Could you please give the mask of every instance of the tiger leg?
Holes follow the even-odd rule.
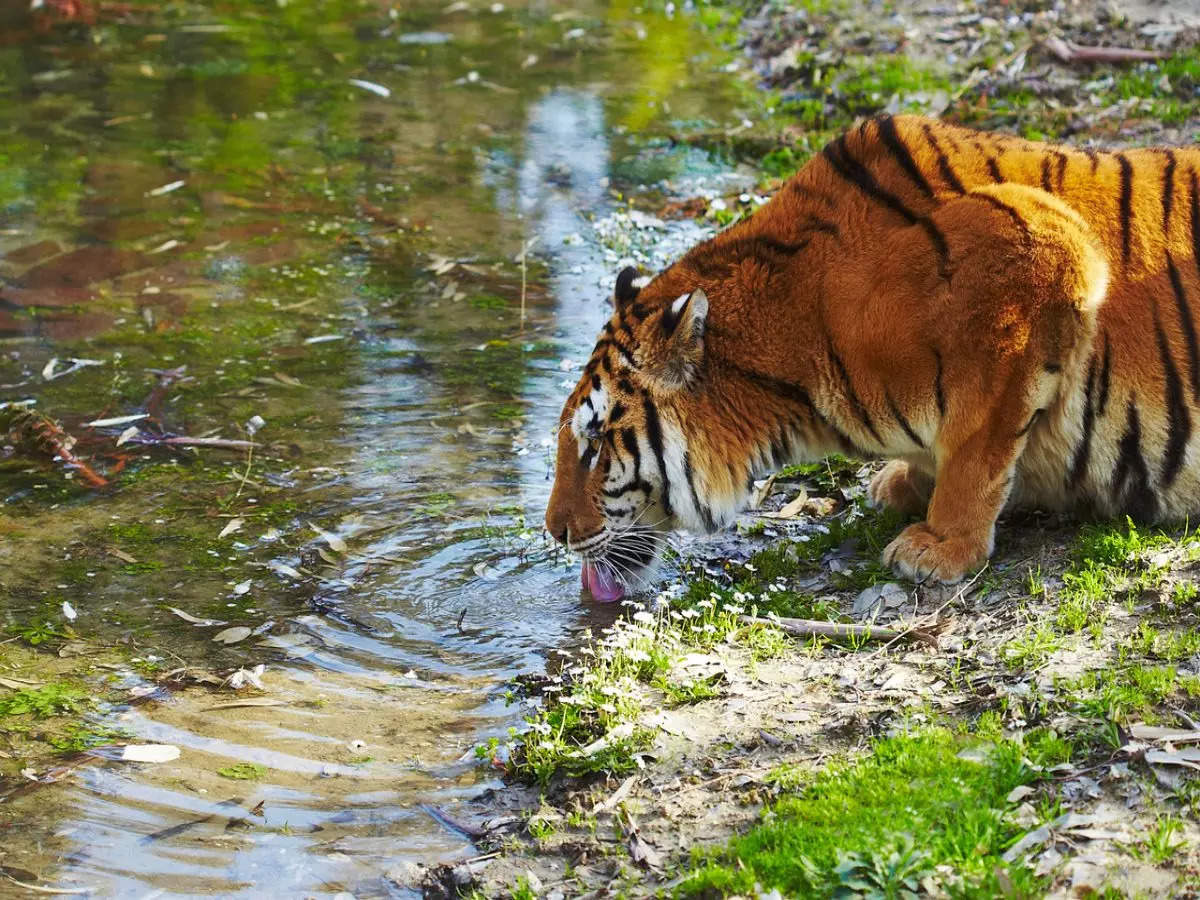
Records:
[[[884,561],[909,578],[954,583],[986,561],[993,549],[996,520],[1008,497],[1017,461],[1041,413],[1057,402],[1065,372],[1080,371],[1095,332],[1096,312],[1107,290],[1107,262],[1093,235],[1075,212],[1043,191],[1015,185],[991,186],[942,205],[931,218],[944,235],[949,249],[949,278],[926,331],[960,336],[953,353],[946,352],[945,406],[934,445],[935,482],[925,521],[906,528],[883,552]]]
[[[868,495],[873,504],[894,510],[906,516],[925,514],[934,485],[932,477],[904,459],[890,460],[872,479],[868,488]]]
[[[1014,439],[1021,425],[996,428],[993,422],[982,421],[965,428],[939,460],[935,485],[925,521],[908,526],[884,550],[883,561],[902,575],[918,582],[929,580],[950,584],[960,581],[964,575],[985,563],[994,548],[995,522],[1007,498],[1021,441]]]

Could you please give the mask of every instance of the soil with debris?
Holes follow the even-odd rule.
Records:
[[[971,723],[988,711],[1001,718],[1006,735],[1046,729],[1075,748],[1063,761],[1043,767],[1031,787],[1016,790],[1002,816],[1024,832],[1005,856],[1036,871],[1048,895],[1197,896],[1200,879],[1200,830],[1196,825],[1200,647],[1192,638],[1200,618],[1194,601],[1200,544],[1187,529],[1141,541],[1128,530],[1116,558],[1097,568],[1080,556],[1080,523],[1054,516],[1026,515],[1003,518],[991,566],[963,586],[930,589],[892,580],[853,586],[855,572],[877,564],[875,549],[851,539],[789,582],[840,612],[842,621],[937,632],[936,645],[869,643],[857,648],[797,640],[786,656],[762,661],[734,641],[688,655],[674,665],[690,678],[719,684],[718,696],[658,712],[642,722],[657,732],[632,775],[553,780],[544,789],[514,781],[506,791],[487,791],[450,812],[452,825],[478,835],[478,855],[434,869],[396,872],[398,882],[438,896],[476,890],[487,896],[643,896],[673,890],[691,870],[694,850],[717,847],[754,826],[786,788],[770,775],[783,764],[818,771],[827,760],[861,757],[880,736],[925,722]],[[902,0],[875,11],[848,15],[841,7],[765,5],[740,21],[744,78],[777,92],[781,103],[806,103],[813,122],[760,136],[742,135],[742,146],[785,146],[833,133],[853,117],[882,110],[923,112],[1037,137],[1113,146],[1193,142],[1199,130],[1192,69],[1180,63],[1173,79],[1145,62],[1091,63],[1087,54],[1098,46],[1186,60],[1200,37],[1200,5],[1156,3],[936,3]],[[870,467],[839,481],[793,475],[764,486],[762,504],[731,532],[691,545],[696,571],[723,579],[763,548],[813,532],[859,502]],[[914,79],[918,87],[863,91],[844,61],[874,54],[935,73]],[[1140,693],[1113,674],[1168,670],[1172,687]],[[713,215],[708,200],[673,203],[673,215]],[[1084,621],[1069,623],[1065,611],[1085,591]],[[1146,843],[1170,821],[1165,851],[1155,854]],[[1079,585],[1098,571],[1101,584],[1093,590]]]

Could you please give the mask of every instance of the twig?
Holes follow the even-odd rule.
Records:
[[[457,820],[440,807],[427,803],[422,803],[419,807],[440,823],[473,839],[481,838],[488,833],[485,829]]]
[[[1046,49],[1063,63],[1069,64],[1079,62],[1115,62],[1148,61],[1162,59],[1166,54],[1159,51],[1151,51],[1131,48],[1090,46],[1079,45],[1056,36],[1049,36],[1042,42]]]
[[[13,883],[25,889],[38,893],[58,895],[75,895],[79,894],[90,893],[96,890],[96,885],[83,885],[71,888],[59,888],[45,887],[20,881],[10,875],[6,872],[0,872],[6,878]]]
[[[990,564],[985,564],[969,581],[964,584],[946,601],[935,611],[919,620],[915,620],[905,629],[900,632],[900,636],[888,642],[876,650],[874,656],[884,652],[903,636],[921,627],[931,626],[936,624],[942,612],[950,605],[965,596],[967,592],[982,576],[984,572],[988,569]],[[935,641],[934,646],[938,647]]]
[[[248,480],[251,470],[253,458],[253,445],[247,449],[247,465],[239,484],[235,495],[235,499],[239,498]]]
[[[888,628],[782,617],[774,618],[739,616],[739,620],[747,624],[757,624],[774,625],[789,634],[802,637],[824,637],[832,639],[852,639],[868,641],[886,641],[909,640],[924,643],[934,648],[938,647],[937,638],[926,631],[914,628],[903,631]]]
[[[199,438],[183,436],[158,438],[135,437],[129,442],[144,446],[151,446],[160,445],[176,447],[206,447],[216,449],[242,450],[260,446],[256,442],[241,440],[214,438]]]

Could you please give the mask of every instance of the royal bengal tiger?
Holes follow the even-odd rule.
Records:
[[[1192,427],[1200,411],[1200,348],[1195,317],[1200,301],[1200,149],[1081,150],[974,131],[919,117],[883,116],[866,121],[825,147],[750,218],[696,247],[640,288],[632,268],[617,276],[614,311],[562,413],[555,480],[546,515],[547,530],[583,558],[583,583],[597,599],[612,599],[647,583],[668,530],[710,531],[728,524],[747,503],[755,479],[782,465],[839,453],[890,460],[869,483],[871,500],[924,519],[905,528],[883,551],[883,562],[910,579],[954,583],[989,559],[998,515],[1008,505],[1159,521],[1200,513],[1200,475]]]

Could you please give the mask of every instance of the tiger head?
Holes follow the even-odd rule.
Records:
[[[699,462],[710,460],[708,432],[688,435],[687,428],[703,421],[703,369],[709,301],[703,288],[672,269],[640,288],[635,270],[627,267],[617,278],[613,316],[604,326],[583,375],[564,406],[560,419],[555,480],[544,522],[553,537],[583,558],[583,584],[597,600],[614,600],[648,584],[669,532],[680,527],[691,531],[713,531],[733,517],[733,503],[719,513],[711,498],[731,491],[700,472]]]

